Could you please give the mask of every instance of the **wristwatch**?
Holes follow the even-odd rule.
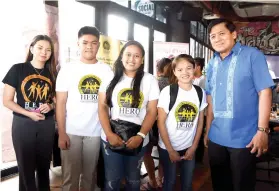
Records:
[[[264,132],[268,134],[270,133],[270,128],[268,128],[258,127],[258,131],[260,131]]]
[[[139,135],[139,136],[143,138],[141,139],[145,139],[146,135],[142,134],[144,133],[138,132],[137,135]]]

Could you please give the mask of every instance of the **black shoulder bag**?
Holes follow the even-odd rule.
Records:
[[[123,141],[127,142],[131,137],[136,136],[138,132],[140,132],[141,127],[142,126],[128,121],[120,120],[114,120],[110,119],[110,122],[111,130],[120,137]],[[108,141],[109,148],[114,152],[118,152],[117,153],[130,156],[134,156],[138,154],[141,150],[143,145],[143,140],[139,147],[138,147],[134,149],[130,149],[126,147],[126,144],[121,145],[123,146],[116,147],[112,146]]]

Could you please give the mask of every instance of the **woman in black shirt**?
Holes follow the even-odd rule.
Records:
[[[38,35],[33,40],[30,46],[25,63],[14,64],[3,79],[4,86],[3,105],[13,111],[12,135],[13,143],[17,159],[19,172],[19,190],[21,191],[50,190],[49,183],[49,170],[55,129],[54,120],[54,111],[55,81],[57,75],[53,44],[50,38],[45,35]],[[36,171],[37,187],[35,181],[35,173]],[[16,103],[14,99],[16,93]]]

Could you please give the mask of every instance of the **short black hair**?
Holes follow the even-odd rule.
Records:
[[[86,35],[90,34],[88,35],[92,35],[98,38],[97,39],[101,38],[100,37],[100,33],[99,30],[95,27],[89,26],[85,26],[81,28],[78,32],[78,38],[83,37],[81,36]]]
[[[162,58],[157,64],[157,68],[158,72],[163,73],[164,71],[165,66],[166,66],[170,64],[171,64],[172,60],[168,58]]]
[[[200,66],[202,72],[205,64],[205,59],[200,57],[196,57],[195,59],[194,57],[195,64],[196,66]]]
[[[218,18],[220,19],[216,19],[212,20],[208,26],[208,33],[210,34],[211,31],[214,26],[219,24],[221,23],[225,23],[226,28],[232,33],[232,32],[236,31],[236,27],[233,22],[223,18]]]

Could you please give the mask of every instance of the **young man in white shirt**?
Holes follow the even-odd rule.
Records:
[[[63,65],[58,75],[56,87],[57,105],[56,116],[58,125],[59,137],[59,147],[61,148],[62,168],[62,175],[63,183],[62,190],[65,191],[75,190],[90,191],[94,189],[94,184],[92,181],[94,178],[94,174],[98,160],[100,148],[100,143],[101,127],[98,116],[98,93],[100,85],[105,82],[107,76],[112,75],[112,71],[109,65],[100,62],[95,58],[99,48],[99,38],[100,34],[97,28],[85,26],[80,29],[78,33],[78,45],[80,52],[80,58],[79,62],[67,64]]]
[[[205,65],[205,63],[204,58],[196,57],[195,59],[194,57],[195,64],[195,68],[194,79],[193,84],[196,85],[200,86],[201,88],[205,89],[205,77],[202,73],[203,69]]]

